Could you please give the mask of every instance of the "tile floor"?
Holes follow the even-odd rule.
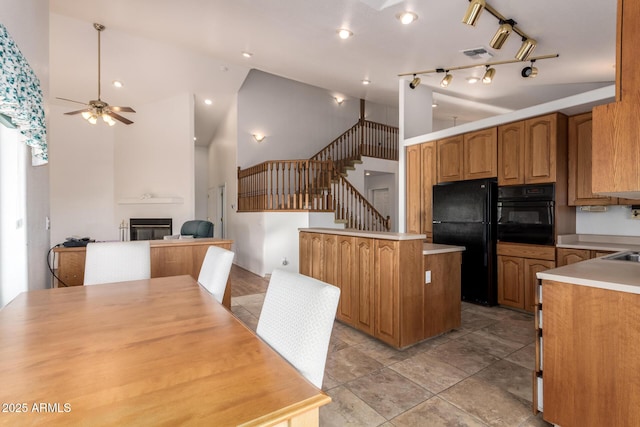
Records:
[[[486,307],[463,303],[461,328],[420,343],[403,351],[396,350],[339,322],[335,323],[327,359],[323,388],[332,399],[332,403],[320,409],[320,426],[518,426],[549,426],[540,415],[533,416],[531,409],[531,374],[534,363],[534,339],[533,316],[499,307]],[[232,310],[239,319],[255,331],[268,281],[234,266],[231,275],[232,283],[242,282],[244,291],[232,292]]]

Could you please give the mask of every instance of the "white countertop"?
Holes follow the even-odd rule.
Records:
[[[556,247],[563,248],[598,250],[619,252],[617,251],[640,250],[640,237],[634,236],[591,235],[589,234],[572,234],[570,235],[562,235],[558,236],[558,242]]]
[[[579,285],[599,288],[631,293],[640,294],[640,262],[609,260],[601,258],[592,259],[537,273],[539,279],[555,281]]]
[[[431,255],[444,253],[455,252],[461,252],[467,249],[462,246],[455,246],[442,244],[424,243],[423,250],[423,255]]]
[[[387,232],[365,231],[358,230],[326,228],[299,228],[299,231],[315,233],[343,235],[358,237],[400,241],[403,240],[425,240],[427,235],[423,234],[403,233]]]

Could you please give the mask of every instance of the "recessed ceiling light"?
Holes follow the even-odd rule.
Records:
[[[114,87],[118,88],[122,88],[123,87],[123,83],[120,81],[116,80],[115,79],[112,83]]]
[[[343,39],[347,39],[352,36],[353,36],[353,32],[347,29],[338,29],[337,32],[340,38]]]
[[[197,137],[194,137],[193,140],[196,141],[197,141]]]
[[[438,106],[438,105],[434,100],[432,103],[432,108],[437,108]]]
[[[251,58],[253,55],[252,53],[245,51],[243,51],[242,54],[243,57],[247,58]]]
[[[397,19],[399,19],[402,24],[406,25],[410,24],[419,18],[415,13],[409,11],[405,11],[396,15]]]
[[[212,105],[213,101],[210,99],[205,99],[204,102],[207,105]]]
[[[480,79],[479,77],[472,76],[472,77],[465,78],[469,84],[474,84],[481,80]]]
[[[371,81],[367,79],[363,79],[362,82],[363,85],[368,85],[372,82]]]

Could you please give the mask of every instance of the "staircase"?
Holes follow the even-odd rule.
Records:
[[[347,179],[348,170],[355,170],[355,165],[361,163],[364,156],[398,161],[398,128],[370,121],[364,119],[364,101],[361,99],[361,116],[358,122],[308,160],[288,160],[268,161],[243,170],[238,167],[238,212],[275,211],[293,211],[302,210],[320,212],[335,211],[335,222],[346,224],[344,228],[373,231],[390,231],[390,217],[383,217]]]

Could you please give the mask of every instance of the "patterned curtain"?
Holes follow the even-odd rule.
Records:
[[[6,29],[4,25],[0,24],[0,122],[10,122],[24,136],[26,144],[31,147],[33,160],[33,164],[43,164],[48,162],[48,155],[46,137],[46,125],[43,104],[43,98],[39,80]]]

